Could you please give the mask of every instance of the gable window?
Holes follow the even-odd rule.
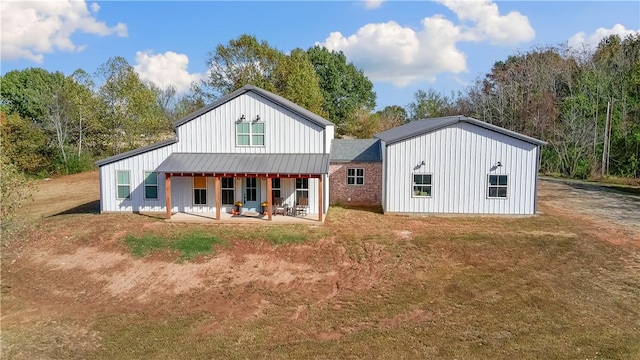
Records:
[[[156,200],[158,199],[158,182],[157,173],[153,172],[145,171],[144,174],[145,199]]]
[[[309,183],[308,185],[309,179],[307,178],[297,178],[296,181],[296,204],[300,204],[300,199],[303,198],[307,198],[308,200],[309,192]]]
[[[508,182],[508,175],[491,175],[491,173],[488,177],[488,198],[507,198]]]
[[[412,193],[414,197],[432,197],[432,174],[413,174],[413,193]]]
[[[276,198],[281,198],[281,179],[279,178],[273,178],[271,179],[272,183],[272,201],[275,201]]]
[[[348,169],[347,170],[347,184],[350,185],[364,185],[364,169],[362,168],[350,168]]]
[[[130,199],[130,191],[131,187],[130,184],[130,172],[125,170],[126,171],[116,171],[117,183],[117,199]]]
[[[194,201],[194,205],[206,205],[207,203],[206,177],[198,176],[200,177],[194,177],[193,180],[194,195],[193,199]]]
[[[236,124],[236,146],[265,146],[265,124],[262,122],[240,122]]]
[[[234,204],[235,195],[234,188],[234,178],[230,177],[223,177],[221,180],[222,197],[221,202],[226,205]]]

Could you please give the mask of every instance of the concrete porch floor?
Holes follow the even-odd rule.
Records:
[[[227,213],[222,213],[220,221],[215,219],[215,213],[189,213],[180,212],[172,214],[171,218],[165,221],[169,222],[198,223],[236,224],[307,224],[311,225],[324,223],[326,216],[324,213],[322,222],[318,221],[318,214],[311,214],[304,216],[272,215],[272,221],[269,221],[267,216],[253,215],[234,215]]]

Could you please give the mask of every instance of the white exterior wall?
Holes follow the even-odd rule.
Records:
[[[144,171],[154,171],[169,155],[175,151],[177,144],[173,144],[167,146],[101,166],[100,170],[101,212],[114,212],[121,211],[130,212],[134,211],[147,212],[160,212],[165,211],[165,179],[163,174],[158,174],[158,200],[144,200]],[[116,170],[128,170],[130,173],[131,199],[117,199],[116,180]],[[173,187],[174,178],[172,178],[172,189]]]
[[[165,179],[163,174],[158,174],[158,200],[144,200],[144,171],[153,171],[173,152],[243,153],[329,153],[331,140],[334,133],[334,126],[323,128],[256,94],[248,92],[182,125],[177,129],[178,143],[173,144],[101,166],[100,175],[101,212],[165,212]],[[193,177],[172,176],[171,181],[172,203],[172,212],[200,212],[215,213],[215,197],[214,178],[207,178],[207,206],[193,205]],[[265,146],[260,147],[236,146],[236,121],[243,113],[248,120],[258,115],[265,124]],[[116,170],[126,170],[130,172],[131,199],[117,199]],[[309,179],[309,214],[317,213],[318,205],[318,179]],[[289,196],[285,201],[292,206],[295,202],[295,179],[282,178],[281,183],[283,196]],[[235,178],[235,200],[242,200],[242,178]],[[328,208],[328,178],[324,176],[325,213]],[[261,201],[267,201],[266,181],[261,180]],[[229,212],[232,206],[222,205],[222,212]]]
[[[398,213],[457,213],[480,214],[534,214],[539,146],[467,123],[459,123],[445,128],[386,146],[384,155],[386,162],[384,173],[385,185],[383,205],[385,212]],[[508,191],[506,199],[489,199],[487,195],[488,174],[508,174]],[[412,177],[413,173],[432,173],[432,197],[412,197]],[[424,166],[416,167],[422,161],[426,162]],[[497,162],[501,162],[501,167],[494,166]]]
[[[178,127],[177,132],[179,141],[178,152],[227,153],[328,153],[329,149],[325,149],[325,129],[258,95],[250,92],[239,96],[200,116]],[[258,114],[265,125],[265,146],[236,146],[236,122],[243,114],[246,118],[245,122],[251,122]]]

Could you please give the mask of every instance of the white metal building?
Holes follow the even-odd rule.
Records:
[[[175,122],[176,138],[168,140],[98,161],[100,177],[101,212],[167,212],[168,216],[176,212],[201,213],[213,213],[230,212],[239,200],[245,212],[260,212],[262,202],[273,203],[274,198],[281,198],[292,206],[304,198],[310,214],[318,214],[320,220],[328,208],[328,169],[330,145],[334,135],[333,123],[279,96],[253,86],[248,85],[220,99],[214,103]]]
[[[452,116],[415,121],[383,132],[376,135],[383,143],[383,164],[382,205],[385,213],[452,213],[475,214],[536,214],[536,195],[540,148],[545,142],[471,118],[462,116]]]

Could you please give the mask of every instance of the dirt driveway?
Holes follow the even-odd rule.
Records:
[[[640,196],[621,192],[604,186],[585,182],[544,178],[539,182],[539,204],[543,207],[548,206],[564,213],[573,213],[576,217],[587,218],[597,224],[602,229],[622,232],[640,241]]]

